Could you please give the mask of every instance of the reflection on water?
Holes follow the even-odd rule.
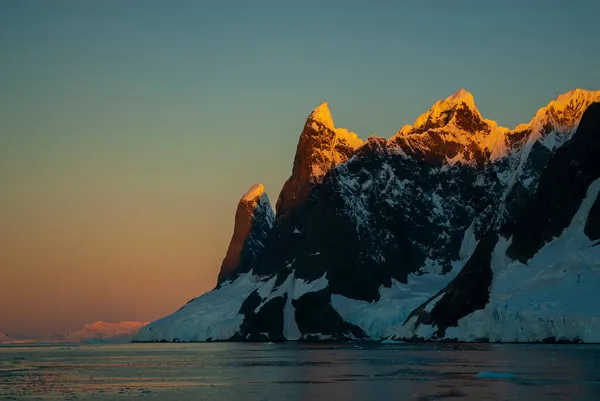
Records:
[[[0,347],[0,400],[51,399],[93,399],[104,400],[148,397],[158,400],[371,400],[375,399],[398,400],[600,400],[600,345],[512,345],[386,344],[352,343],[335,345],[317,344],[247,344],[208,343],[204,344],[149,344],[54,346],[18,346]]]

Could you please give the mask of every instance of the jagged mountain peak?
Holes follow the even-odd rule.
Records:
[[[332,167],[349,159],[357,148],[364,143],[357,134],[344,128],[335,128],[328,103],[324,101],[309,115],[299,139],[291,175],[284,185],[277,201],[277,216],[288,216],[299,206],[305,202],[313,186],[319,183],[323,177]]]
[[[252,202],[257,200],[263,196],[263,195],[266,196],[265,191],[264,185],[262,184],[255,184],[245,193],[241,199],[243,201],[248,202]]]
[[[550,102],[548,106],[559,107],[561,106],[566,107],[570,103],[574,101],[585,102],[590,102],[588,103],[596,102],[600,97],[600,90],[595,91],[579,88],[575,88],[565,93],[560,95],[554,100]]]
[[[389,141],[390,147],[401,153],[416,156],[432,162],[444,164],[449,160],[457,160],[471,164],[482,164],[488,160],[493,162],[524,148],[523,159],[527,156],[530,148],[538,141],[548,149],[553,149],[562,145],[577,126],[584,111],[594,102],[600,101],[600,91],[591,91],[577,88],[562,94],[538,110],[530,122],[518,125],[513,131],[501,126],[495,121],[483,118],[476,106],[472,94],[464,89],[460,89],[446,99],[437,101],[429,110],[419,116],[413,125],[404,125]]]
[[[420,132],[435,128],[440,128],[448,125],[454,121],[455,125],[466,130],[473,129],[478,130],[482,130],[486,128],[481,122],[482,118],[481,114],[477,108],[472,94],[464,89],[459,89],[458,91],[443,100],[438,101],[427,111],[419,116],[416,120],[413,126],[413,131]],[[476,120],[474,124],[468,124],[464,119]]]
[[[600,101],[600,90],[594,91],[577,88],[558,96],[537,111],[530,122],[518,125],[515,129],[508,132],[506,137],[508,146],[511,147],[526,145],[526,149],[538,141],[547,148],[551,150],[561,146],[564,142],[570,138],[570,135],[578,125],[584,112],[592,103]]]
[[[322,124],[331,130],[335,130],[334,122],[332,118],[331,113],[329,106],[327,102],[323,102],[314,109],[307,119],[307,123],[312,122],[317,122]]]
[[[570,131],[577,125],[583,113],[591,103],[600,101],[600,90],[596,91],[591,91],[577,88],[560,95],[555,99],[549,102],[546,106],[539,109],[533,118],[527,125],[531,130],[542,132],[542,135],[551,131],[551,130]],[[523,125],[514,130],[518,131]]]
[[[248,272],[255,263],[259,253],[264,248],[267,235],[274,222],[274,214],[268,197],[262,184],[255,184],[243,195],[238,204],[235,216],[234,231],[217,279],[217,286],[229,279],[236,278],[239,274]]]
[[[466,104],[470,105],[474,106],[474,98],[471,92],[463,88],[460,88],[452,95],[447,98],[446,101],[463,102],[468,103]]]
[[[449,96],[443,100],[439,100],[433,105],[431,109],[438,109],[443,111],[446,110],[451,109],[463,103],[474,111],[478,112],[473,95],[470,92],[463,88],[460,88],[453,94]]]
[[[309,126],[316,131],[320,131],[320,127],[317,125],[313,125],[313,123],[317,123],[334,132],[336,140],[341,140],[347,142],[351,147],[356,148],[363,144],[363,141],[359,138],[357,134],[345,128],[336,128],[332,117],[328,102],[323,102],[314,109],[308,117],[306,122],[306,126]]]
[[[496,155],[501,153],[502,149],[498,149],[497,143],[504,143],[496,140],[503,129],[493,120],[484,119],[477,108],[472,94],[464,89],[460,89],[453,94],[442,100],[437,101],[424,113],[419,116],[412,125],[404,125],[388,142],[389,148],[397,153],[413,156],[437,164],[453,164],[457,162],[473,165],[482,165],[488,158],[487,153]]]

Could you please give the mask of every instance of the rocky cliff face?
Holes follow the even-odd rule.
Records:
[[[526,298],[535,304],[540,277],[530,274],[525,261],[549,275],[561,266],[546,262],[550,244],[561,249],[559,261],[590,277],[583,292],[600,285],[600,248],[589,244],[597,236],[598,206],[592,187],[598,174],[592,155],[599,153],[595,141],[600,138],[598,106],[591,103],[600,99],[600,92],[576,90],[561,96],[538,111],[531,122],[510,130],[480,116],[471,94],[462,90],[435,104],[411,126],[405,126],[389,140],[373,137],[363,143],[353,133],[335,128],[327,104],[322,104],[310,115],[300,137],[292,174],[282,189],[277,205],[277,216],[272,228],[261,230],[260,243],[247,261],[239,262],[234,249],[225,270],[237,273],[220,277],[221,288],[197,299],[180,313],[201,316],[208,303],[227,302],[227,319],[211,314],[208,320],[225,326],[218,339],[247,340],[379,339],[384,338],[423,339],[453,338],[471,340],[527,341],[555,337],[600,336],[600,317],[593,314],[579,322],[565,309],[545,309],[547,326],[535,327],[536,315],[528,309]],[[179,330],[176,314],[152,325],[137,338],[144,340],[171,339]],[[564,301],[564,282],[547,284],[541,305]],[[195,333],[186,339],[208,340],[205,328],[185,327]],[[568,231],[574,242],[563,239],[553,245],[552,239]],[[583,262],[572,261],[574,249],[588,258]],[[531,315],[505,312],[516,307],[526,308]],[[522,294],[510,286],[519,281],[524,282]],[[586,215],[573,223],[583,204]],[[598,331],[587,327],[598,319]],[[498,331],[500,326],[512,328],[509,333]],[[560,318],[564,326],[550,324]]]
[[[333,120],[327,103],[322,103],[309,115],[299,140],[293,166],[292,174],[283,187],[278,199],[276,207],[278,220],[284,220],[290,217],[299,207],[305,203],[315,185],[319,184],[326,173],[337,164],[347,161],[362,142],[356,134],[342,128],[335,128]]]
[[[600,103],[594,103],[587,109],[575,134],[571,140],[559,149],[542,172],[536,193],[518,216],[512,230],[513,240],[507,251],[507,255],[512,259],[525,263],[537,253],[545,244],[558,237],[567,228],[581,204],[591,184],[600,177],[600,162],[598,158],[600,151]],[[593,219],[586,226],[590,232],[590,227],[594,226]]]
[[[273,226],[274,214],[267,195],[262,184],[256,184],[241,198],[238,204],[235,216],[234,232],[220,270],[217,281],[217,287],[224,281],[233,279],[241,274],[250,271],[257,263],[258,258],[265,246],[267,236]]]
[[[502,237],[492,232],[485,235],[457,277],[409,316],[408,323],[415,332],[422,325],[433,327],[437,338],[452,337],[446,333],[446,329],[458,327],[460,320],[477,311],[481,314],[486,307],[493,314],[490,297],[494,285],[492,281],[494,274],[501,275],[508,265],[507,259],[521,262],[520,268],[533,270],[535,275],[542,276],[561,269],[564,277],[568,269],[584,267],[584,272],[593,276],[592,290],[599,283],[600,259],[584,261],[569,258],[578,251],[594,259],[600,256],[593,241],[597,239],[589,231],[589,227],[597,227],[592,202],[598,203],[600,188],[600,164],[596,159],[600,146],[600,102],[588,106],[572,139],[559,149],[541,173],[541,177],[535,193],[516,217],[516,221],[503,228]],[[571,337],[557,335],[556,325],[565,324],[565,314],[548,315],[548,311],[539,310],[536,314],[537,324],[551,326],[536,329],[534,340],[580,340],[588,329],[585,324],[595,324],[598,316],[593,317],[581,327],[570,329],[578,334]],[[558,301],[572,307],[580,303],[583,310],[586,302],[583,294],[567,294],[581,289],[590,291],[590,286],[575,286],[549,302],[547,307]],[[478,340],[493,338],[504,334],[494,332],[501,323],[500,319],[490,317]],[[545,260],[538,266],[542,248],[556,260]],[[549,300],[530,297],[528,302],[538,302],[540,307]],[[528,322],[521,322],[520,330],[526,331]],[[581,284],[582,272],[577,272],[577,283]],[[573,304],[573,296],[582,298]],[[563,305],[553,305],[560,311]],[[594,334],[600,338],[600,331]],[[576,324],[569,321],[568,326]]]

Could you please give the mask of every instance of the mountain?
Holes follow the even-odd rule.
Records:
[[[105,341],[115,342],[124,341],[130,341],[136,334],[140,328],[148,324],[150,322],[132,322],[128,321],[115,323],[108,323],[99,321],[94,323],[84,325],[81,329],[70,332],[64,336],[64,340],[70,342]]]
[[[362,145],[362,140],[354,133],[342,128],[335,128],[328,105],[325,101],[315,109],[309,116],[300,137],[293,166],[292,175],[285,183],[277,201],[277,217],[281,220],[290,216],[300,206],[305,203],[314,186],[319,184],[327,172],[336,165],[346,161],[351,157],[356,149]]]
[[[139,330],[136,341],[199,341],[222,340],[251,341],[380,339],[492,341],[600,341],[600,312],[594,311],[594,295],[600,285],[600,201],[598,197],[600,173],[595,157],[600,147],[600,93],[576,89],[558,97],[536,113],[530,122],[509,130],[480,115],[472,95],[463,89],[436,104],[389,139],[373,137],[364,142],[348,130],[336,129],[326,102],[310,113],[299,140],[292,171],[279,196],[275,218],[260,188],[242,214],[238,236],[238,212],[232,242],[235,256],[244,252],[252,257],[232,257],[221,271],[216,289],[188,303],[178,311]]]
[[[68,342],[130,342],[140,328],[150,323],[148,322],[130,322],[130,321],[114,323],[107,323],[99,321],[94,323],[84,325],[81,329],[68,332],[56,332],[32,337],[24,336],[9,336],[8,334],[0,332],[0,343],[34,343],[38,342],[42,343],[47,342],[55,343]]]
[[[273,225],[275,217],[263,185],[257,183],[240,199],[235,216],[234,232],[218,276],[218,285],[224,281],[236,277],[241,273],[245,273],[251,270],[256,263],[257,258],[265,246],[267,236]]]

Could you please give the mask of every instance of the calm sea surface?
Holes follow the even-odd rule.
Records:
[[[145,398],[159,400],[387,400],[600,400],[600,345],[498,345],[373,344],[353,343],[334,345],[304,344],[247,344],[207,343],[203,344],[159,344],[12,346],[0,347],[0,400],[120,400]]]

